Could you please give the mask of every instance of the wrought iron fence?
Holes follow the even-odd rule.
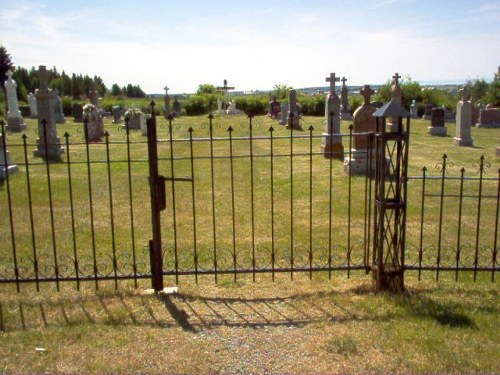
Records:
[[[180,277],[210,275],[217,281],[220,275],[250,275],[288,273],[292,279],[295,273],[338,272],[369,271],[373,240],[374,184],[371,172],[359,175],[344,170],[344,158],[363,157],[366,171],[372,171],[372,148],[351,152],[355,137],[366,137],[368,146],[373,144],[374,133],[342,134],[345,153],[326,156],[322,146],[325,136],[311,127],[302,131],[263,127],[250,118],[248,123],[223,129],[210,118],[205,127],[184,129],[170,123],[165,125],[157,142],[159,171],[166,186],[165,197],[166,210],[161,214],[163,251],[162,273],[178,282]],[[147,141],[138,132],[124,131],[105,134],[101,143],[89,143],[82,132],[62,136],[65,152],[58,163],[47,163],[33,156],[30,148],[36,146],[30,135],[23,135],[19,143],[2,141],[5,164],[7,147],[11,153],[11,162],[19,165],[20,173],[7,177],[0,189],[1,234],[0,255],[0,283],[14,283],[19,291],[23,283],[34,284],[38,291],[42,283],[54,283],[58,290],[62,282],[72,282],[78,290],[82,282],[92,282],[97,290],[102,282],[112,282],[117,289],[121,280],[131,280],[136,287],[139,280],[151,278],[151,261],[148,245],[152,231]],[[478,174],[469,178],[465,169],[453,176],[451,164],[444,158],[437,170],[439,175],[433,177],[425,167],[421,176],[409,177],[405,269],[419,272],[434,271],[437,279],[442,271],[463,272],[489,272],[493,280],[497,269],[500,175],[486,176],[488,163],[482,158],[474,171]]]

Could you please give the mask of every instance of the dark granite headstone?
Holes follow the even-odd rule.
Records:
[[[447,130],[445,126],[445,110],[442,108],[437,108],[437,107],[432,109],[431,114],[431,125],[428,129],[428,134],[433,135],[438,135],[443,136],[447,134]]]
[[[82,122],[83,120],[83,108],[81,104],[75,103],[72,106],[72,113],[75,122]]]

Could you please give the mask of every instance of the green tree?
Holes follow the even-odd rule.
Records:
[[[472,98],[476,101],[483,101],[484,98],[488,90],[489,85],[488,84],[484,79],[477,79],[473,81],[468,80],[466,83],[470,88],[470,94]]]
[[[287,98],[289,90],[293,88],[292,87],[287,85],[288,84],[276,84],[273,86],[274,96],[275,94],[278,99],[283,99]]]
[[[113,84],[111,88],[111,92],[110,92],[112,96],[119,96],[123,95],[123,91],[122,90],[119,86],[120,85],[116,84],[117,83]]]
[[[500,68],[499,71],[495,73],[495,75],[494,79],[489,85],[486,94],[484,98],[485,103],[488,104],[492,105],[495,107],[500,107]]]
[[[6,91],[4,85],[4,83],[6,79],[6,75],[7,71],[12,70],[13,66],[13,63],[12,63],[10,54],[9,54],[4,46],[0,45],[0,79],[1,85],[5,100],[5,113],[7,113],[7,108]]]
[[[214,85],[210,84],[200,84],[198,87],[196,94],[213,94],[217,92],[217,88]]]

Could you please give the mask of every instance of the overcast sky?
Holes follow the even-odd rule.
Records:
[[[326,86],[325,77],[334,72],[348,79],[347,84],[384,83],[396,72],[418,81],[454,80],[459,82],[467,79],[484,78],[490,80],[500,64],[500,0],[267,0],[203,1],[199,0],[165,1],[94,0],[76,1],[42,0],[0,0],[0,43],[6,47],[15,64],[28,68],[39,65],[56,66],[59,71],[100,76],[109,88],[114,82],[122,86],[128,83],[137,84],[147,93],[161,93],[165,85],[169,85],[171,93],[194,92],[200,83],[222,84],[223,78],[238,90],[270,89],[278,83],[295,87]]]

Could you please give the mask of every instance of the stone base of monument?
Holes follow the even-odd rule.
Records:
[[[477,122],[475,126],[477,128],[500,128],[500,122],[498,123],[481,123]]]
[[[369,158],[366,151],[358,151],[353,149],[351,152],[351,157],[344,157],[344,173],[354,175],[367,176],[373,178],[375,177],[376,169],[376,159],[374,151]],[[390,158],[386,157],[386,166],[390,166]]]
[[[351,116],[350,112],[346,111],[347,112],[342,111],[341,114],[341,120],[349,121],[352,120],[352,114]]]
[[[18,172],[18,166],[16,165],[10,165],[10,162],[9,151],[6,152],[7,158],[7,164],[6,162],[5,164],[4,155],[4,150],[0,148],[0,180],[5,180],[7,173],[7,171],[9,175],[14,174]],[[6,163],[7,165],[7,169],[6,167]]]
[[[292,122],[292,126],[290,126],[290,119],[288,119],[286,126],[287,129],[293,128],[295,130],[302,130],[302,128],[300,118],[295,118],[295,116]]]
[[[323,133],[323,139],[321,147],[324,153],[325,158],[331,158],[343,160],[344,158],[344,148],[342,144],[342,137],[339,135],[332,135],[327,133]]]
[[[229,110],[229,109],[225,111],[227,115],[237,115],[244,114],[244,112],[240,110],[234,109],[236,110]]]
[[[433,127],[431,126],[429,127],[428,128],[428,133],[429,135],[442,136],[446,136],[447,134],[447,128],[444,126],[437,126]]]
[[[52,161],[56,161],[60,160],[61,156],[61,155],[65,153],[65,148],[55,144],[49,144],[46,151],[44,145],[39,145],[37,149],[34,150],[33,155],[36,157],[40,157],[44,159],[45,160]]]
[[[26,130],[27,126],[24,122],[23,118],[19,118],[8,118],[7,121],[7,125],[6,130],[12,132],[20,132],[24,130]]]
[[[473,140],[470,138],[462,138],[454,137],[453,140],[454,145],[460,146],[464,146],[469,147],[473,146]]]
[[[141,127],[140,116],[135,116],[137,117],[132,117],[128,119],[128,124],[129,130],[132,129],[139,130]],[[121,128],[126,129],[126,124],[123,124]]]

